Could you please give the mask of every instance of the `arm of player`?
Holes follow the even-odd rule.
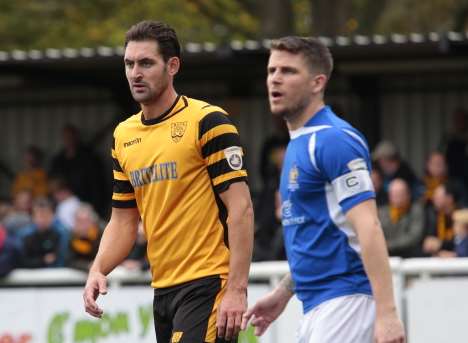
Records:
[[[106,275],[109,273],[127,257],[135,242],[137,235],[137,227],[140,216],[136,208],[125,209],[121,208],[113,208],[111,218],[105,229],[102,237],[97,255],[90,269],[83,296],[86,313],[87,312],[95,317],[101,317],[103,313],[102,309],[96,304],[96,300],[99,295],[107,293],[107,284]]]
[[[241,329],[245,330],[250,319],[252,324],[255,328],[254,335],[260,336],[264,333],[272,322],[277,319],[284,310],[289,301],[294,294],[294,283],[289,272],[280,282],[277,287],[261,299],[251,308],[244,314],[242,321]]]
[[[398,317],[394,300],[392,278],[388,259],[388,255],[383,234],[378,217],[375,201],[370,199],[360,203],[349,210],[346,215],[356,232],[360,243],[363,263],[371,284],[376,305],[375,343],[392,342],[401,343],[405,341],[405,336],[403,326]]]
[[[247,308],[247,295],[248,277],[253,247],[253,236],[254,214],[249,190],[246,182],[237,182],[230,185],[228,189],[220,194],[220,197],[226,207],[228,214],[227,220],[230,257],[229,273],[226,292],[220,305],[218,311],[217,322],[218,336],[229,340],[237,335],[240,330],[242,316]]]

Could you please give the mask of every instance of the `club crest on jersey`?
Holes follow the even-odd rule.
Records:
[[[243,164],[242,157],[242,148],[237,146],[234,146],[227,148],[224,150],[224,154],[230,168],[234,170],[238,170],[242,169]]]
[[[294,191],[298,189],[299,187],[298,181],[299,173],[298,169],[296,165],[295,165],[290,169],[289,174],[289,179],[288,188],[290,191]]]
[[[186,130],[187,125],[187,121],[183,122],[176,122],[171,124],[171,136],[174,142],[179,142],[183,136]]]

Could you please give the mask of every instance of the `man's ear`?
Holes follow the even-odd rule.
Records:
[[[311,82],[312,82],[312,89],[314,93],[319,93],[324,91],[328,78],[323,74],[319,74],[315,76]]]
[[[175,76],[178,72],[180,67],[180,60],[179,58],[174,56],[174,57],[169,58],[169,59],[167,62],[167,68],[168,72],[171,76]]]

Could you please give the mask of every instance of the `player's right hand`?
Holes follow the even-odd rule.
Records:
[[[245,330],[250,320],[251,325],[255,327],[254,335],[261,336],[267,329],[272,322],[277,319],[284,309],[289,301],[290,295],[282,294],[282,290],[276,289],[259,300],[252,308],[248,309],[243,316],[242,320],[241,329]]]
[[[101,273],[97,272],[90,272],[84,291],[83,296],[84,303],[86,312],[95,317],[100,318],[102,317],[103,311],[97,304],[96,301],[100,294],[105,295],[107,292],[107,280],[105,275]]]

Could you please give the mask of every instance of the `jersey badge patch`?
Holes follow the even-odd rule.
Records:
[[[295,165],[290,169],[289,174],[289,181],[288,188],[290,191],[294,191],[298,189],[299,187],[298,181],[299,173],[298,169],[296,165]]]
[[[187,125],[187,121],[183,122],[176,122],[171,124],[171,136],[174,142],[179,142],[183,136],[186,130]]]
[[[224,150],[224,154],[228,163],[231,169],[235,170],[239,170],[242,169],[243,164],[242,157],[242,148],[237,146],[234,146],[227,148]]]

